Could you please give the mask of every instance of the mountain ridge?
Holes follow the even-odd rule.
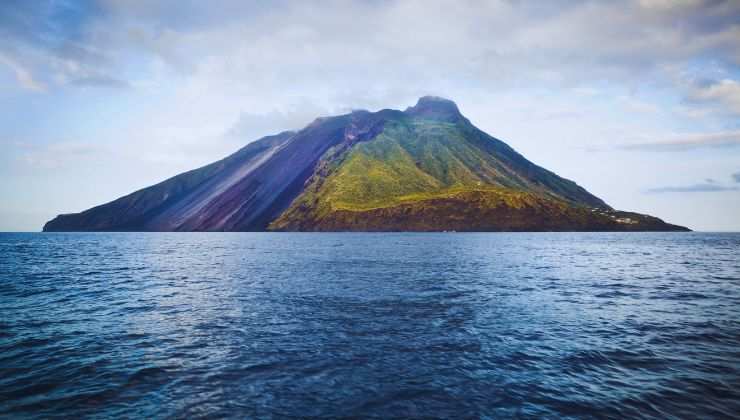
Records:
[[[347,231],[540,230],[688,230],[649,216],[619,212],[577,184],[531,162],[502,141],[476,128],[459,110],[455,103],[445,98],[426,96],[404,111],[385,109],[375,112],[360,110],[336,116],[318,118],[299,131],[287,131],[252,142],[228,157],[83,212],[58,216],[44,225],[44,231],[266,231]]]

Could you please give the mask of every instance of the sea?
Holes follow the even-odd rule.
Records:
[[[0,418],[356,418],[740,418],[740,233],[21,233],[0,234]]]

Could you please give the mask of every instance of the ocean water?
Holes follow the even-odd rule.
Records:
[[[421,417],[425,418],[570,417],[730,418],[740,416],[740,234],[667,233],[568,233],[456,234],[94,233],[90,234],[0,234],[0,418],[150,418]]]

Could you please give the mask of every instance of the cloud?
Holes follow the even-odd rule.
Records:
[[[12,59],[0,54],[0,64],[3,64],[7,66],[13,71],[17,81],[24,88],[31,91],[40,92],[46,92],[46,86],[42,83],[34,79],[33,75],[24,67]]]
[[[739,183],[740,183],[740,172],[739,172],[732,174],[732,179],[733,177],[734,182]]]
[[[700,183],[702,184],[697,184],[685,186],[671,186],[654,188],[646,190],[646,192],[651,194],[668,193],[684,193],[707,192],[717,192],[736,191],[740,191],[740,187],[734,186],[724,186],[713,183]]]
[[[88,31],[92,24],[104,18],[96,2],[91,0],[70,1],[40,0],[31,2],[17,1],[0,2],[0,64],[4,64],[13,70],[20,87],[24,89],[39,92],[46,92],[57,86],[65,85],[80,86],[111,86],[110,84],[98,83],[105,78],[112,80],[121,78],[107,75],[119,71],[123,66],[116,67],[115,54],[106,43],[98,41],[101,37]]]
[[[700,6],[704,2],[700,0],[639,0],[638,2],[640,6],[646,9],[664,12],[669,11],[681,10],[683,9]]]
[[[473,88],[497,89],[532,84],[550,87],[561,84],[579,86],[606,80],[634,81],[650,74],[659,83],[673,83],[662,73],[671,68],[680,67],[700,56],[709,56],[721,66],[740,65],[740,46],[737,41],[740,7],[736,1],[703,1],[627,0],[610,2],[552,1],[547,3],[499,1],[452,4],[444,1],[368,2],[364,1],[292,2],[257,3],[226,0],[216,8],[202,2],[136,2],[112,0],[69,2],[48,0],[0,5],[0,25],[6,28],[5,50],[31,74],[43,74],[42,81],[52,85],[51,74],[60,74],[60,84],[82,85],[74,81],[104,75],[113,80],[131,80],[126,61],[135,56],[146,70],[151,61],[164,63],[171,71],[234,85],[245,90],[293,90],[307,84],[327,96],[394,96],[396,101],[407,101],[409,89],[415,97],[430,86],[444,90],[449,81],[463,79]],[[704,93],[712,100],[726,97],[726,86]],[[634,104],[649,112],[652,104]],[[613,24],[602,25],[605,18]],[[12,50],[12,45],[26,46]]]
[[[287,130],[299,130],[318,117],[330,114],[329,110],[314,104],[306,100],[301,100],[299,103],[289,106],[284,110],[273,110],[267,113],[261,114],[242,112],[237,121],[232,127],[227,130],[226,136],[244,141],[248,141],[257,139],[267,135],[275,134]]]
[[[131,87],[129,83],[125,81],[116,79],[108,76],[89,76],[73,80],[69,83],[79,86],[98,87],[121,89],[126,89]]]
[[[619,148],[627,150],[666,152],[685,151],[710,148],[735,147],[740,146],[740,130],[730,131],[711,133],[688,134],[676,135],[658,141],[652,142],[634,143],[621,145]]]
[[[720,111],[729,113],[740,116],[740,83],[734,80],[729,79],[717,80],[713,80],[700,82],[693,85],[688,94],[687,100],[699,103],[704,103],[715,104],[720,107]]]
[[[18,157],[19,162],[33,169],[54,170],[81,164],[88,165],[101,158],[102,152],[100,148],[90,144],[79,142],[57,142],[42,146],[23,146]]]

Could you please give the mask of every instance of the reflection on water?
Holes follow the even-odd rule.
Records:
[[[175,417],[393,416],[416,417],[544,416],[732,416],[740,411],[740,234],[267,234],[117,234],[0,234],[0,414],[25,417],[72,416]]]

